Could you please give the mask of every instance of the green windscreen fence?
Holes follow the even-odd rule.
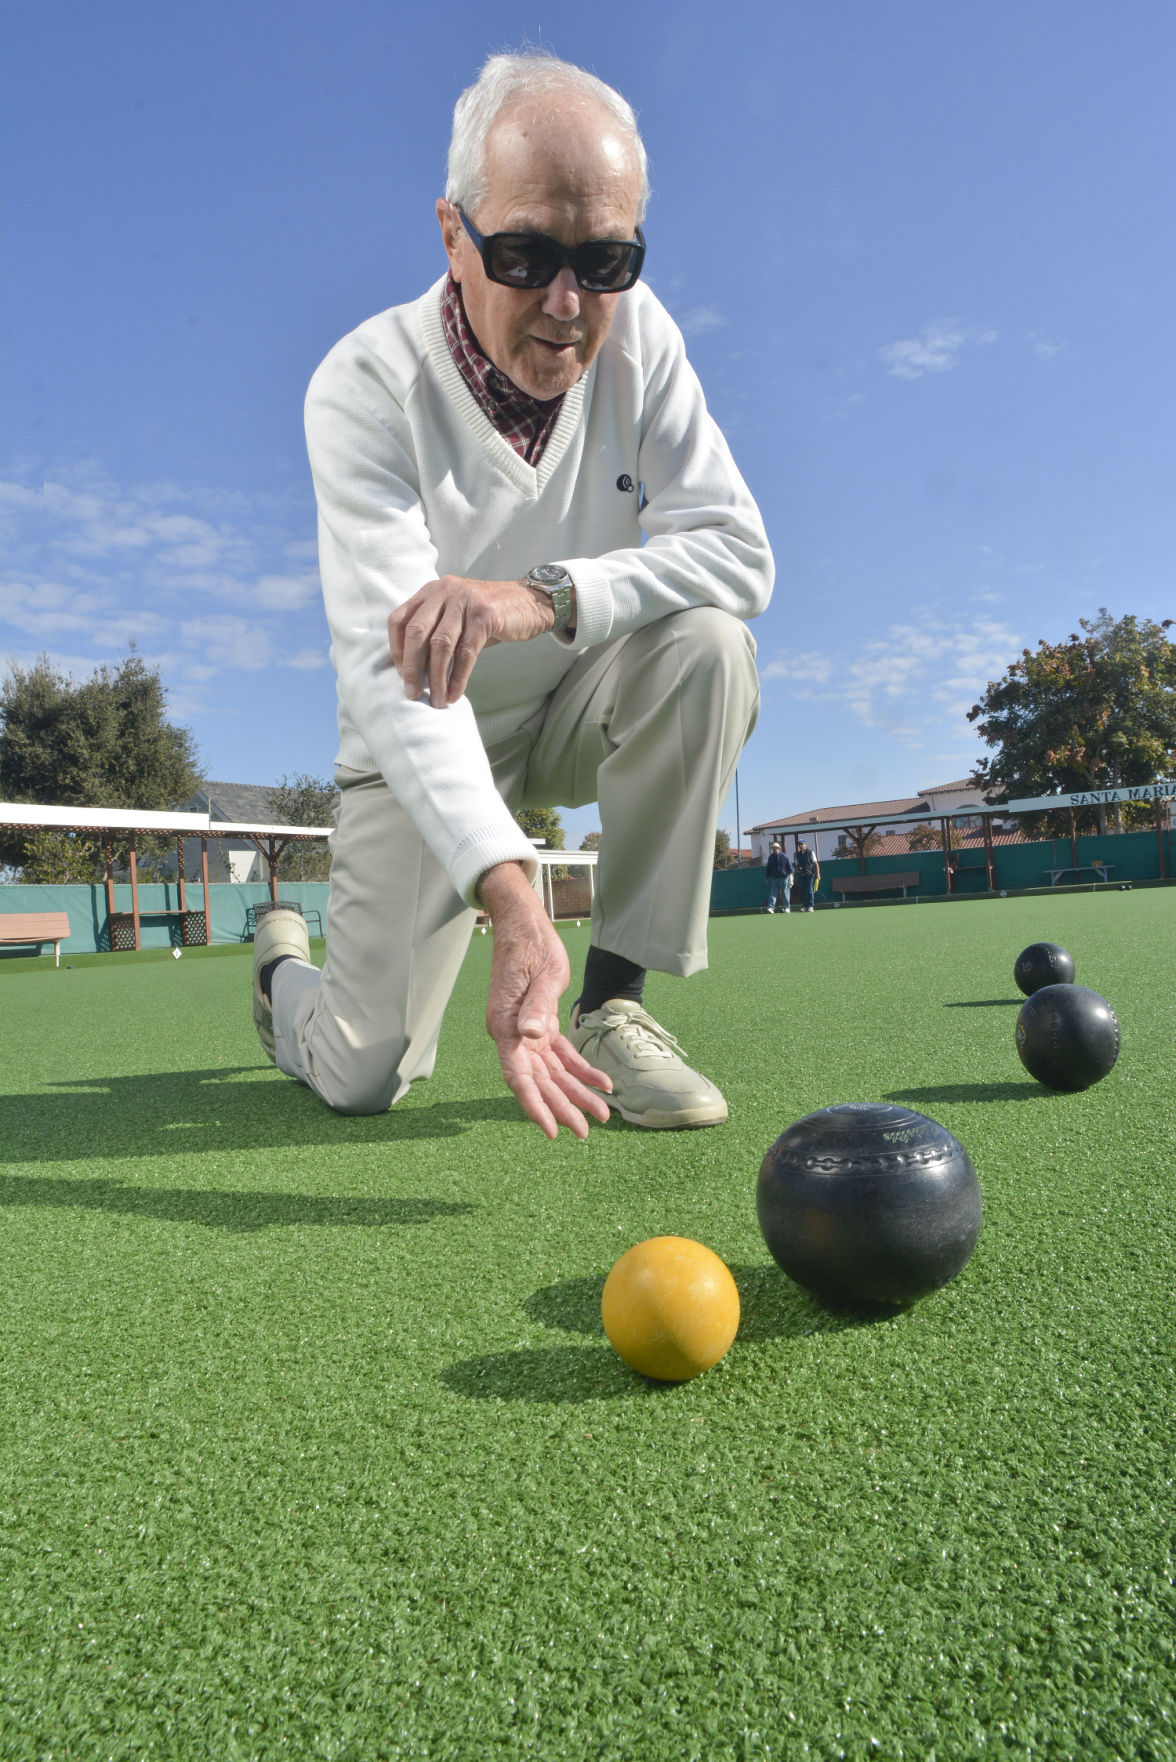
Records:
[[[1093,884],[1098,878],[1090,867],[1096,857],[1105,864],[1105,878],[1113,884],[1174,877],[1173,833],[1149,829],[1129,833],[1081,836],[1076,840],[1077,874],[1071,873],[1075,853],[1068,838],[998,846],[994,850],[995,888],[1020,891],[1051,886],[1051,876],[1058,873],[1058,885]],[[866,858],[865,872],[870,875],[919,874],[918,884],[908,884],[907,896],[942,897],[947,893],[943,853],[935,850]],[[711,909],[713,913],[756,910],[767,904],[766,870],[759,866],[716,871],[712,878]],[[984,849],[970,846],[959,852],[953,891],[957,896],[988,891],[988,880]],[[818,903],[837,900],[836,879],[863,873],[858,857],[822,860]],[[874,899],[902,898],[897,891],[866,896]]]
[[[66,912],[71,934],[62,945],[63,953],[107,950],[111,945],[105,886],[97,885],[0,885],[0,914]],[[1105,875],[1112,884],[1161,878],[1160,843],[1153,829],[1117,835],[1079,837],[1077,841],[1078,876],[1062,872],[1060,884],[1091,884],[1097,878],[1088,867],[1096,856],[1106,864]],[[996,847],[995,856],[996,890],[1020,891],[1050,886],[1051,871],[1068,870],[1074,858],[1068,838]],[[211,940],[215,945],[245,942],[253,935],[249,908],[270,903],[268,884],[210,884]],[[174,883],[147,883],[139,886],[142,947],[163,948],[182,942],[178,889]],[[766,869],[756,866],[716,871],[712,877],[711,908],[712,913],[756,911],[767,903]],[[908,896],[941,897],[946,893],[943,857],[939,851],[866,858],[867,874],[919,873],[920,881],[908,888]],[[325,930],[329,885],[324,882],[290,882],[279,885],[279,898],[298,904],[306,916],[312,939]],[[958,895],[986,892],[988,883],[983,850],[970,847],[961,852],[953,891]],[[835,879],[862,873],[858,859],[823,860],[818,903],[836,900]],[[188,883],[185,902],[188,912],[204,912],[204,893],[199,883]],[[1163,833],[1163,874],[1172,879],[1174,868],[1173,834]],[[115,885],[115,913],[131,912],[130,884]],[[882,900],[902,897],[898,891],[867,896]]]
[[[62,943],[62,953],[103,951],[111,947],[106,891],[102,884],[49,886],[9,885],[0,887],[0,915],[66,912],[70,926],[70,937]],[[271,903],[268,884],[213,883],[208,889],[211,912],[211,941],[215,944],[240,943],[252,938],[250,908]],[[179,945],[183,939],[176,883],[145,883],[138,887],[142,948],[162,948]],[[304,912],[312,938],[324,933],[329,884],[304,882],[279,885],[279,899],[297,903]],[[185,886],[185,907],[188,913],[204,913],[204,890],[198,882]],[[115,884],[115,914],[130,914],[132,907],[130,884]],[[31,953],[30,948],[6,945],[7,952]]]

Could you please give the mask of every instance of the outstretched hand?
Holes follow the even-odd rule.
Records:
[[[553,1140],[562,1124],[583,1140],[589,1133],[589,1116],[601,1123],[609,1118],[608,1104],[596,1090],[612,1088],[608,1075],[590,1066],[560,1031],[558,1009],[570,976],[566,950],[518,863],[503,863],[486,872],[480,884],[481,896],[494,924],[494,943],[486,1020],[487,1029],[496,1044],[504,1079],[526,1114]]]

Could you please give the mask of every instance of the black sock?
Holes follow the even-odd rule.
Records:
[[[297,958],[291,955],[281,955],[267,963],[260,969],[259,976],[260,987],[263,995],[272,1005],[272,977],[277,968],[284,961]]]
[[[586,959],[583,986],[577,1006],[581,1015],[597,1010],[610,999],[623,998],[641,1003],[647,970],[622,957],[591,944]]]

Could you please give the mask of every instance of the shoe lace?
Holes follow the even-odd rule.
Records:
[[[650,1016],[644,1014],[638,1017],[625,1015],[609,1016],[607,1028],[625,1044],[644,1054],[658,1057],[666,1062],[672,1062],[674,1058],[683,1056],[683,1050],[678,1041]]]

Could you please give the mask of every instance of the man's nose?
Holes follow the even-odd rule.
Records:
[[[546,289],[542,309],[545,314],[564,322],[577,318],[580,310],[580,289],[570,265],[564,265]]]

